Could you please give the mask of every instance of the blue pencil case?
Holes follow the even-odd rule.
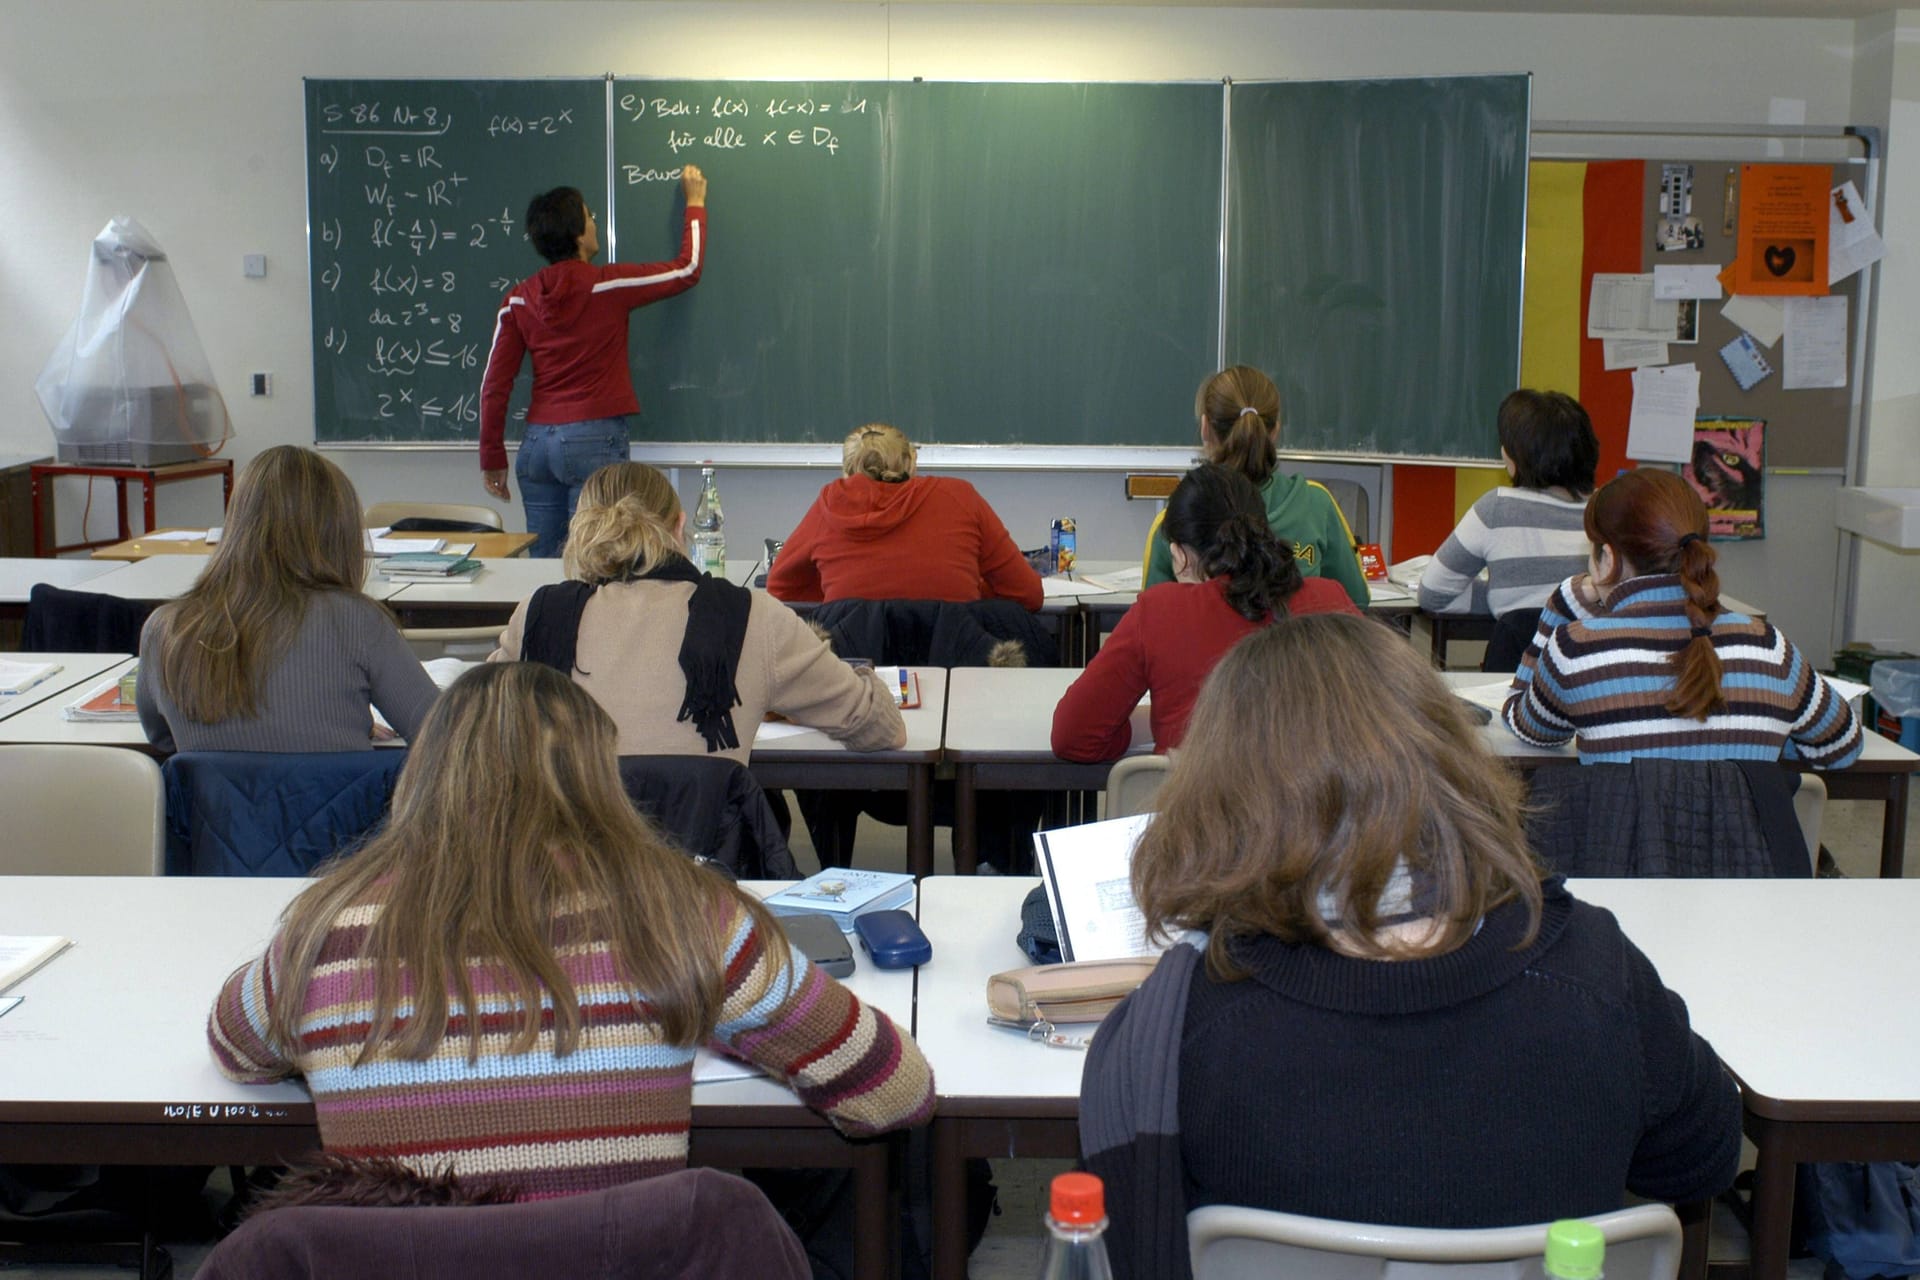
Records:
[[[900,910],[883,910],[862,914],[854,919],[854,931],[876,967],[891,969],[910,968],[931,961],[931,944],[910,913]]]

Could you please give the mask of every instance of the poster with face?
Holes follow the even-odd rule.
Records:
[[[1765,421],[1747,418],[1703,418],[1696,421],[1690,461],[1682,466],[1681,474],[1708,508],[1710,538],[1714,540],[1756,540],[1765,537],[1764,512]]]

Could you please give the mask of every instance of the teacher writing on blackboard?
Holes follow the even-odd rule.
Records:
[[[591,265],[600,248],[597,224],[579,189],[561,186],[531,200],[525,218],[527,237],[550,265],[514,287],[501,302],[482,387],[480,457],[486,491],[510,502],[504,434],[508,402],[525,354],[533,353],[532,400],[516,468],[536,557],[559,557],[582,484],[598,467],[629,458],[628,418],[640,410],[627,364],[629,312],[686,290],[698,282],[704,262],[706,179],[691,163],[682,172],[685,207],[679,255],[670,262]]]

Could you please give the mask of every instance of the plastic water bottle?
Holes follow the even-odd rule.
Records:
[[[1049,1236],[1039,1280],[1111,1280],[1112,1273],[1103,1235],[1108,1224],[1104,1209],[1104,1186],[1098,1177],[1083,1173],[1067,1173],[1056,1176],[1051,1185],[1049,1211],[1045,1218]]]
[[[723,530],[724,518],[713,467],[702,467],[702,487],[694,514],[689,557],[697,570],[723,578],[726,572],[726,545]]]
[[[1603,1233],[1590,1223],[1581,1219],[1555,1221],[1549,1228],[1544,1258],[1544,1273],[1559,1280],[1602,1280],[1605,1243]]]

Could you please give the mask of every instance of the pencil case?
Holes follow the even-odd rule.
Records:
[[[995,974],[988,979],[987,1000],[990,1016],[1001,1021],[1020,1023],[1097,1023],[1147,978],[1158,964],[1158,956],[1118,960],[1078,962],[1027,967]]]

